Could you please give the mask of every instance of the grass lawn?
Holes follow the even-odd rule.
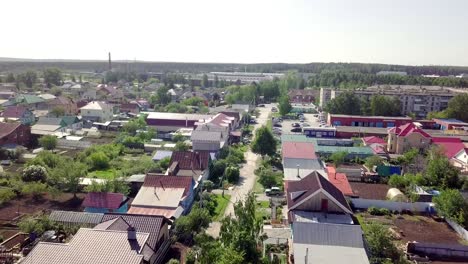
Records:
[[[268,201],[257,201],[257,205],[258,207],[256,208],[270,208],[270,202]]]
[[[263,193],[264,191],[264,187],[257,181],[259,180],[255,181],[254,188],[254,193]]]
[[[108,179],[114,179],[115,175],[116,175],[116,171],[113,169],[109,169],[105,170],[101,170],[95,171],[88,173],[88,177],[91,178]]]
[[[224,197],[220,194],[214,194],[213,196],[217,202],[217,206],[215,210],[215,215],[213,216],[213,220],[216,221],[218,221],[222,219],[224,215],[226,208],[230,201],[230,195],[225,194]]]

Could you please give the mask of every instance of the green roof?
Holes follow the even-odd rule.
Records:
[[[17,104],[32,104],[44,102],[44,99],[34,95],[25,94],[21,94],[17,96],[16,96],[14,100]]]
[[[65,125],[66,126],[77,123],[79,121],[77,117],[78,116],[63,116],[62,118],[61,116],[62,121]]]
[[[316,142],[315,138],[306,137],[305,135],[297,134],[285,134],[281,136],[281,141],[284,142],[307,142],[314,143]]]

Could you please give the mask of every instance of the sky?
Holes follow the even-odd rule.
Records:
[[[299,0],[147,0],[2,0],[0,15],[0,57],[44,59],[91,59],[106,60],[109,51],[115,60],[138,60],[153,61],[198,62],[265,63],[272,62],[297,63],[322,62],[348,62],[381,63],[412,65],[468,65],[468,1],[462,0]]]

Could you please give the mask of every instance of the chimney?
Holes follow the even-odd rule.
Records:
[[[112,69],[111,58],[111,54],[109,51],[108,56],[108,63],[109,71],[113,70]]]
[[[160,184],[163,190],[165,190],[164,186],[161,180],[160,183]]]
[[[300,172],[300,166],[301,165],[297,164],[297,178],[301,179],[299,178],[301,178],[300,175],[299,170]]]
[[[137,240],[136,235],[136,229],[132,226],[130,225],[127,229],[127,237],[129,241],[133,241]]]

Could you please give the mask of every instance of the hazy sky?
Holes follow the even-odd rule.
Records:
[[[149,61],[230,62],[252,63],[259,62],[370,62],[419,65],[423,64],[468,65],[468,0],[313,0],[303,1],[285,0],[281,1],[233,0],[124,0],[2,0],[0,16],[1,33],[0,42],[0,57],[10,57],[48,59],[106,59],[108,51],[112,52],[113,59],[145,60]]]

